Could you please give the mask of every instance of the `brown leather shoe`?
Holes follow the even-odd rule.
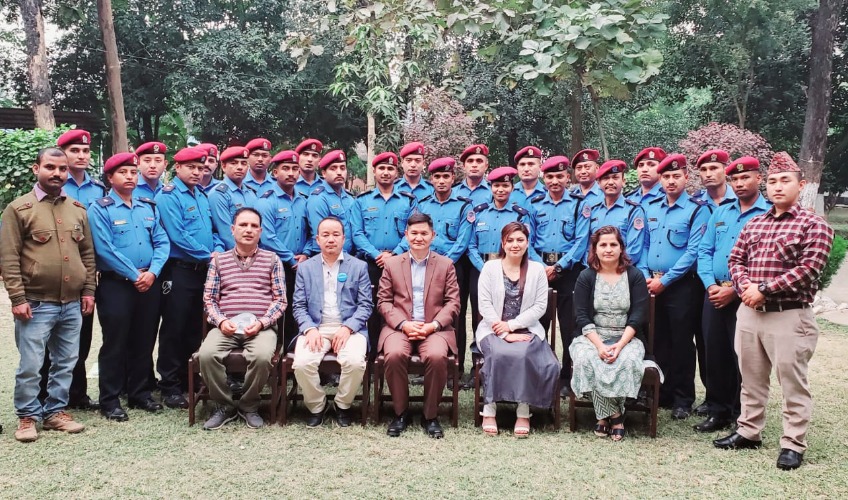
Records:
[[[32,442],[37,440],[38,436],[35,419],[29,417],[19,418],[19,425],[15,433],[15,439],[21,442]]]
[[[74,421],[70,414],[64,411],[57,412],[43,422],[43,430],[52,430],[61,431],[73,434],[81,432],[85,429],[84,425]]]

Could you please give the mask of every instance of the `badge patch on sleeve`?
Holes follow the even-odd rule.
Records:
[[[634,219],[633,223],[633,227],[637,230],[642,230],[644,227],[644,222],[643,218],[639,217],[638,217]]]
[[[591,216],[591,207],[587,204],[585,204],[583,209],[582,212],[582,216],[586,218],[590,218]]]
[[[470,209],[466,217],[466,218],[468,222],[473,224],[476,220],[476,216],[474,211]]]

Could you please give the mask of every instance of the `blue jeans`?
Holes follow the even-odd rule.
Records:
[[[54,302],[29,301],[33,318],[27,321],[15,320],[15,341],[20,354],[20,363],[17,371],[14,395],[14,404],[18,418],[29,417],[39,420],[49,417],[67,407],[69,390],[71,384],[73,370],[79,355],[79,342],[82,319],[80,301],[63,304]],[[48,395],[43,405],[38,399],[41,367],[43,363],[46,351],[49,351],[51,364],[48,378],[47,391]]]

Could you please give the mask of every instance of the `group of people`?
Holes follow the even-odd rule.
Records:
[[[465,318],[470,301],[474,347],[482,354],[483,432],[497,435],[497,402],[517,402],[514,435],[528,436],[530,407],[550,407],[556,388],[592,399],[597,419],[593,433],[618,441],[624,437],[625,399],[637,397],[643,372],[649,301],[655,304],[654,355],[664,378],[659,402],[676,420],[702,414],[695,431],[714,432],[736,424],[736,431],[714,444],[723,448],[760,447],[770,368],[776,368],[786,401],[779,468],[799,467],[804,453],[811,403],[805,368],[818,337],[810,306],[832,243],[833,230],[818,216],[797,204],[805,180],[787,153],[777,153],[768,166],[767,199],[759,192],[763,177],[756,157],[731,158],[725,150],[707,150],[695,161],[703,191],[690,195],[687,157],[647,147],[633,159],[640,186],[624,194],[626,161],[602,161],[596,149],[544,159],[539,147],[525,146],[514,157],[515,167],[489,168],[486,145],[470,145],[458,157],[435,158],[426,165],[427,146],[416,141],[372,159],[376,187],[356,197],[347,191],[347,155],[311,138],[272,156],[272,143],[263,137],[220,151],[212,143],[184,148],[174,154],[172,182],[162,184],[168,146],[153,141],[107,159],[103,169],[105,185],[89,175],[91,134],[74,128],[37,154],[34,190],[9,204],[2,215],[2,272],[12,304],[20,363],[16,376],[15,399],[19,441],[35,441],[39,421],[45,429],[81,432],[67,408],[97,409],[110,421],[128,420],[120,398],[125,393],[130,409],[187,408],[188,358],[199,349],[201,374],[218,406],[204,426],[214,430],[240,416],[251,429],[263,426],[258,399],[276,351],[293,349],[295,375],[309,413],[307,426],[320,427],[332,405],[339,426],[351,425],[351,407],[370,358],[382,352],[395,414],[386,432],[397,437],[408,425],[408,360],[416,353],[425,364],[423,426],[430,437],[444,437],[436,413],[447,379],[447,356],[454,353],[462,370],[469,345]],[[85,376],[95,301],[104,334],[99,356],[99,402],[86,395]],[[546,343],[548,288],[557,290],[556,312],[565,349],[560,363]],[[333,351],[341,368],[333,405],[328,402],[318,368],[326,353]],[[243,347],[249,366],[242,382],[228,377],[223,361],[230,349]],[[706,391],[705,402],[695,408],[696,359]],[[152,353],[158,335],[159,347],[155,378]],[[163,403],[152,398],[157,385]],[[204,340],[204,320],[211,328]]]

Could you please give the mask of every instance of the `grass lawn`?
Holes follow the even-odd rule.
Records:
[[[24,445],[13,440],[15,421],[12,398],[17,357],[8,300],[4,291],[0,292],[0,317],[5,348],[0,351],[0,418],[5,428],[0,438],[0,498],[200,497],[373,498],[379,497],[466,498],[485,496],[509,498],[600,497],[819,497],[836,498],[848,496],[848,432],[844,415],[848,374],[843,365],[848,355],[848,329],[822,322],[822,334],[809,372],[816,405],[809,436],[810,449],[800,470],[785,473],[775,468],[780,430],[780,390],[774,381],[763,450],[735,452],[715,450],[710,443],[717,435],[699,435],[690,429],[696,421],[671,422],[667,411],[661,411],[658,439],[645,436],[645,418],[634,414],[626,423],[630,432],[621,444],[591,436],[592,415],[582,412],[579,432],[553,431],[540,414],[529,439],[519,441],[506,433],[487,439],[473,424],[470,391],[462,392],[459,429],[446,428],[446,439],[430,440],[416,424],[398,439],[387,438],[384,425],[341,429],[332,424],[314,430],[304,427],[302,413],[295,414],[291,425],[252,431],[235,422],[216,432],[204,432],[199,425],[188,428],[186,411],[168,410],[155,416],[131,409],[129,423],[109,423],[95,413],[75,412],[74,416],[88,427],[81,435],[41,432],[38,442]],[[96,361],[100,326],[96,326],[92,361]],[[511,430],[512,420],[505,410],[502,427]],[[90,379],[90,395],[96,396],[96,381]]]

